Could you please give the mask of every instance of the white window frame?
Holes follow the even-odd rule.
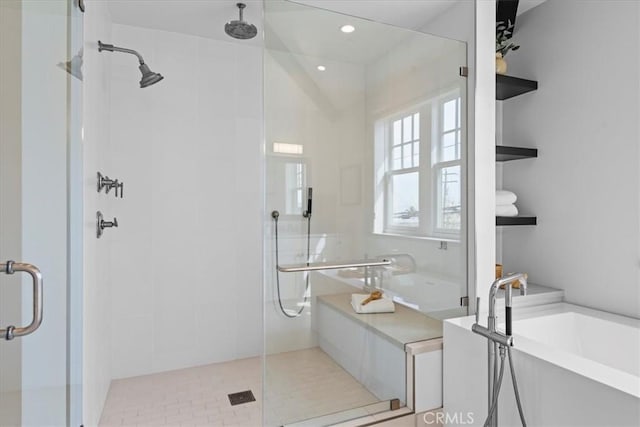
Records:
[[[393,188],[393,177],[400,175],[412,173],[418,173],[418,179],[422,179],[421,166],[424,160],[423,157],[425,151],[422,145],[424,137],[423,132],[424,108],[417,107],[393,115],[385,119],[384,165],[385,169],[384,188],[384,225],[383,232],[389,234],[422,234],[421,226],[426,206],[423,206],[423,201],[420,197],[418,209],[418,226],[393,224],[392,219],[394,214],[392,200]],[[393,123],[409,116],[415,117],[416,113],[420,113],[420,139],[404,143],[401,138],[401,146],[411,144],[412,152],[411,160],[412,166],[407,168],[393,169],[393,149],[395,146],[393,142]],[[419,153],[418,166],[413,166],[413,150],[416,143],[420,146]],[[419,188],[422,189],[422,182],[419,182]],[[403,123],[401,123],[401,127],[404,133]],[[412,119],[413,127],[416,120]],[[404,155],[401,161],[404,162]]]
[[[464,195],[460,194],[461,204],[461,224],[458,230],[438,228],[438,200],[440,192],[439,176],[442,169],[453,166],[460,166],[461,193],[463,192],[463,171],[466,135],[464,128],[465,119],[464,104],[461,94],[461,88],[457,88],[419,104],[378,120],[376,127],[383,123],[384,129],[383,151],[375,151],[383,154],[384,175],[377,185],[381,185],[383,201],[383,218],[374,224],[374,233],[405,236],[409,237],[460,240],[462,231],[462,208]],[[427,197],[419,197],[418,225],[414,226],[392,224],[393,213],[392,200],[393,196],[392,181],[393,176],[415,172],[419,173],[419,196],[427,193]],[[418,166],[393,170],[393,123],[415,113],[420,113],[419,161]],[[456,112],[456,127],[454,132],[460,131],[460,140],[458,158],[454,160],[439,162],[442,138],[446,132],[442,132],[444,116],[442,111],[445,102],[459,98],[459,106]],[[380,164],[381,160],[376,160],[376,164]]]
[[[464,142],[463,109],[463,101],[459,89],[450,92],[440,97],[433,103],[434,113],[434,117],[433,130],[434,134],[432,146],[434,154],[433,158],[434,160],[431,167],[433,184],[431,189],[433,199],[431,216],[432,220],[431,229],[431,234],[436,237],[459,238],[462,228],[462,219],[463,189],[462,184],[463,162],[462,156],[464,148]],[[442,188],[440,178],[440,173],[443,169],[458,166],[460,170],[460,185],[461,189],[460,200],[460,211],[461,219],[460,228],[455,230],[438,227],[438,219],[441,209],[439,205],[440,193]],[[452,133],[459,133],[460,142],[457,146],[457,158],[454,160],[442,161],[438,161],[441,157],[441,151],[445,134]],[[458,99],[458,103],[456,111],[455,126],[452,130],[444,131],[444,116],[443,112],[444,106],[447,102]]]

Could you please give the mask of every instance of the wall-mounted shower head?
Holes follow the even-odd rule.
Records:
[[[120,52],[134,55],[138,58],[139,62],[139,69],[142,74],[142,77],[140,81],[140,87],[145,88],[154,84],[160,81],[164,78],[161,74],[157,73],[151,71],[140,54],[137,51],[125,48],[121,48],[110,44],[106,44],[99,41],[98,42],[99,47],[98,51]]]
[[[239,19],[231,21],[225,24],[225,32],[230,36],[234,38],[243,40],[247,39],[251,39],[257,35],[257,29],[254,25],[250,24],[243,20],[243,11],[247,4],[241,3],[236,4],[239,10]]]

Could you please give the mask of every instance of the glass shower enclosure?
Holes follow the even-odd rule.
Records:
[[[326,425],[368,416],[382,416],[391,409],[406,406],[408,401],[405,349],[406,344],[439,337],[442,319],[467,313],[460,300],[467,295],[467,218],[466,211],[467,132],[466,128],[467,82],[460,69],[466,66],[467,48],[463,42],[412,31],[285,1],[265,1],[264,85],[266,202],[265,219],[265,350],[264,413],[265,425]],[[360,300],[377,291],[384,299],[363,306]],[[358,313],[371,310],[385,313]]]

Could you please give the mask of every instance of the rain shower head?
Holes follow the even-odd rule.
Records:
[[[161,74],[152,72],[142,57],[137,51],[125,48],[121,48],[110,44],[105,44],[100,41],[98,41],[99,48],[98,49],[99,52],[105,51],[114,52],[119,52],[126,53],[134,55],[138,58],[139,62],[139,69],[142,74],[142,77],[140,81],[140,87],[145,88],[154,84],[160,81],[164,78]]]
[[[251,39],[257,35],[257,29],[254,25],[250,24],[243,20],[243,11],[247,4],[241,3],[236,4],[239,10],[239,19],[231,21],[225,24],[225,32],[230,36],[234,38],[243,40],[247,39]]]

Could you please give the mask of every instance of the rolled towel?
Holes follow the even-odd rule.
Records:
[[[391,313],[395,312],[395,306],[394,302],[390,299],[384,297],[380,299],[371,301],[365,305],[361,305],[363,301],[367,299],[371,295],[367,294],[352,294],[351,304],[355,312],[359,314],[378,313]]]
[[[515,203],[517,199],[517,195],[514,193],[510,191],[502,190],[497,190],[496,193],[496,206],[505,205],[510,205]]]
[[[518,216],[518,211],[517,207],[513,204],[508,204],[510,205],[500,205],[496,206],[496,216],[509,217],[514,217]]]

